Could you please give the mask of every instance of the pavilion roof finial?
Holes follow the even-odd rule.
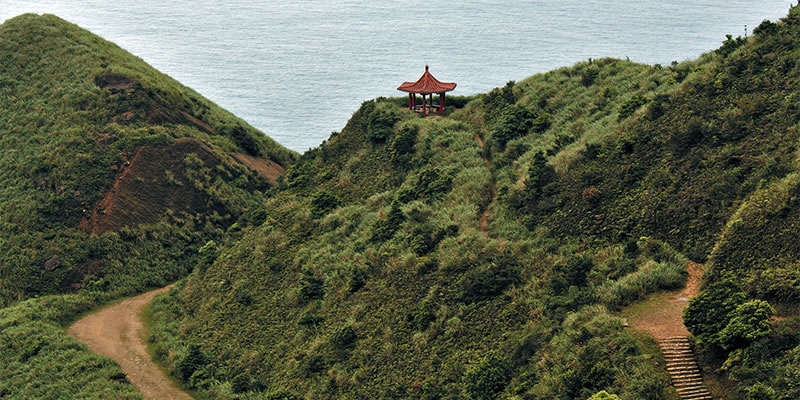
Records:
[[[426,63],[425,68],[425,70],[428,71],[429,67]]]

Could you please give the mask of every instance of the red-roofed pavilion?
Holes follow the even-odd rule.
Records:
[[[405,82],[396,89],[409,93],[409,109],[418,110],[416,104],[416,94],[421,94],[423,99],[421,111],[425,114],[427,114],[426,96],[429,96],[431,108],[433,105],[433,93],[439,94],[439,99],[438,110],[440,114],[443,112],[445,104],[445,92],[451,91],[456,87],[456,83],[448,82],[439,82],[428,70],[429,67],[426,64],[424,74],[415,82]]]

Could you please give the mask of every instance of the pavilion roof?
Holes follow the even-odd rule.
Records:
[[[405,82],[398,87],[397,90],[413,93],[424,94],[441,93],[453,90],[456,86],[456,83],[448,82],[440,82],[428,71],[428,67],[426,64],[424,74],[415,82]]]

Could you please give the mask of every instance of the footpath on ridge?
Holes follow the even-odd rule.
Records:
[[[658,294],[632,306],[624,311],[630,325],[636,329],[648,333],[657,339],[666,362],[666,368],[669,374],[673,385],[682,399],[689,400],[711,400],[712,396],[705,386],[701,372],[689,343],[690,334],[684,325],[682,315],[690,299],[698,294],[702,275],[702,265],[690,261],[687,266],[688,278],[685,287],[681,291]]]
[[[488,231],[489,223],[488,219],[491,213],[491,209],[496,201],[497,195],[497,191],[491,162],[487,156],[484,142],[480,135],[476,134],[475,138],[479,145],[482,155],[486,163],[487,168],[492,176],[491,186],[492,198],[490,202],[480,216],[479,224],[479,228],[484,237],[488,237],[489,232]]]
[[[94,352],[111,358],[118,363],[129,380],[142,394],[145,399],[193,399],[164,374],[162,370],[155,364],[147,350],[146,338],[142,315],[145,306],[158,294],[169,290],[175,284],[132,297],[88,315],[68,327],[68,334],[85,344]]]

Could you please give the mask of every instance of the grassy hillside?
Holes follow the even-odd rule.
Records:
[[[183,287],[156,301],[152,307],[154,352],[179,379],[215,398],[268,398],[577,399],[605,390],[624,399],[675,399],[653,341],[628,330],[614,312],[654,291],[682,286],[687,259],[708,263],[709,274],[702,293],[685,316],[710,369],[727,378],[726,398],[796,398],[800,328],[797,324],[797,171],[800,11],[795,7],[783,21],[762,23],[750,38],[728,38],[719,49],[695,61],[667,66],[647,66],[614,59],[593,60],[536,76],[461,102],[467,105],[443,118],[422,118],[404,109],[402,98],[365,102],[342,131],[302,157],[285,175],[274,195],[263,203],[264,224],[246,229],[238,244],[213,249]],[[770,319],[773,305],[782,313],[778,320]]]
[[[267,191],[277,184],[276,177],[297,156],[224,110],[111,43],[54,16],[22,15],[0,24],[0,250],[0,398],[141,398],[115,363],[95,355],[65,333],[63,327],[84,312],[116,298],[186,276],[199,261],[199,249],[211,240],[222,244],[246,226],[263,221],[256,209]]]
[[[253,207],[275,177],[246,167],[243,158],[275,166],[276,171],[291,163],[295,155],[229,113],[111,43],[54,16],[23,15],[6,21],[0,28],[0,164],[0,307],[36,295],[97,287],[128,293],[182,276],[190,270],[193,251],[221,233]]]

